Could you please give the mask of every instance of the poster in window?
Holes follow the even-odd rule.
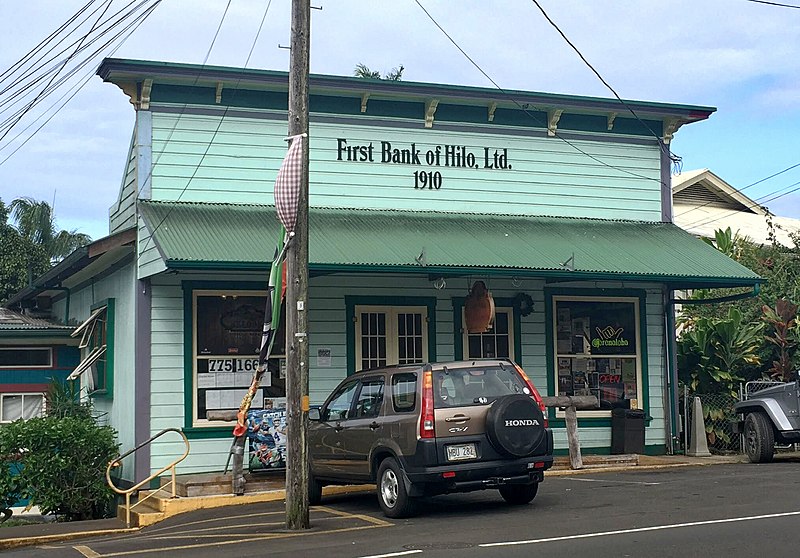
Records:
[[[558,376],[570,376],[572,371],[572,359],[568,358],[558,358]]]

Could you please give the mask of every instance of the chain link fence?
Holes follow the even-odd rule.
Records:
[[[699,397],[701,401],[708,448],[711,453],[722,455],[742,453],[743,448],[740,436],[735,429],[738,416],[733,410],[733,406],[740,398],[726,394],[707,394],[691,393],[685,390],[681,403],[684,428],[684,445],[687,449],[691,440],[687,439],[692,430],[693,410],[693,403],[694,397]]]

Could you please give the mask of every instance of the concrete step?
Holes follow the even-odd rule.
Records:
[[[185,497],[207,496],[232,493],[232,474],[211,473],[207,474],[198,474],[180,475],[176,477],[176,492],[178,496]],[[245,494],[259,492],[265,492],[285,489],[285,478],[282,471],[275,473],[245,474]],[[162,487],[170,480],[162,478]]]

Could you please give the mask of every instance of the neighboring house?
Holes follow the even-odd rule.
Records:
[[[75,327],[61,325],[49,320],[22,314],[0,307],[0,424],[43,415],[46,394],[52,381],[64,381],[78,364],[80,353],[75,340],[70,337]],[[38,301],[44,308],[30,307],[29,314],[49,315],[49,300],[45,298]]]
[[[357,370],[386,364],[503,356],[519,361],[542,391],[551,394],[596,394],[602,409],[579,412],[583,451],[608,454],[611,443],[611,408],[639,407],[647,412],[646,452],[665,453],[676,435],[675,372],[671,350],[673,290],[703,287],[754,286],[761,278],[671,223],[670,159],[664,145],[680,126],[707,118],[714,108],[629,101],[639,119],[627,115],[616,100],[434,84],[311,75],[309,321],[311,403],[320,403],[340,380]],[[288,78],[285,72],[107,59],[97,73],[129,95],[135,111],[134,131],[118,199],[110,211],[110,236],[89,246],[84,256],[72,256],[11,301],[13,306],[50,294],[55,311],[81,321],[82,365],[74,371],[119,432],[124,452],[165,428],[181,426],[193,445],[182,472],[219,471],[224,467],[231,441],[231,426],[207,421],[208,410],[237,408],[251,377],[260,340],[267,272],[279,233],[271,189],[286,149]],[[480,279],[494,295],[497,319],[487,333],[467,334],[462,314],[469,287]],[[136,454],[137,480],[161,468],[183,451],[180,443],[159,440]],[[285,404],[282,331],[258,403],[269,408]],[[563,412],[550,409],[558,451],[567,449]]]
[[[701,237],[714,238],[716,230],[730,227],[731,231],[760,244],[771,244],[770,229],[771,222],[776,242],[788,246],[795,246],[789,234],[800,232],[800,220],[776,215],[770,215],[766,207],[760,205],[707,169],[687,171],[672,177],[674,223],[688,232]]]

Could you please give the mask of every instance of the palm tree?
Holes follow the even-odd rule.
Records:
[[[78,248],[91,242],[91,238],[87,235],[76,231],[57,230],[53,208],[46,201],[38,201],[29,197],[22,197],[12,201],[10,205],[11,214],[16,223],[16,227],[20,234],[35,244],[43,247],[51,261],[59,261]]]
[[[360,63],[356,65],[354,72],[354,76],[362,78],[373,79],[380,79],[392,81],[400,81],[402,78],[402,74],[404,69],[403,65],[393,69],[388,73],[382,77],[380,72],[369,69],[366,65]]]

